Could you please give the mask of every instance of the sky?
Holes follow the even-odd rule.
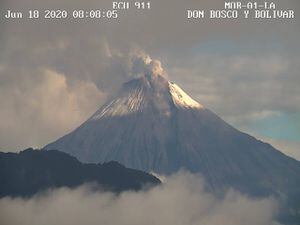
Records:
[[[69,132],[81,124],[114,93],[123,82],[129,79],[132,74],[131,57],[142,53],[160,61],[170,80],[175,82],[196,100],[219,115],[226,121],[237,128],[273,145],[290,156],[300,159],[300,44],[300,23],[299,19],[300,5],[299,0],[274,1],[278,9],[294,9],[296,18],[289,20],[233,19],[215,20],[211,19],[191,20],[186,19],[186,9],[223,9],[224,0],[182,0],[151,0],[151,10],[131,10],[120,12],[118,19],[82,20],[32,20],[24,18],[20,20],[0,20],[0,150],[5,151],[19,151],[30,146],[41,147]],[[76,9],[111,9],[111,2],[107,0],[100,1],[92,0],[83,1],[75,0],[54,1],[36,0],[0,0],[0,15],[8,9],[25,11],[31,9],[65,9],[69,11]]]

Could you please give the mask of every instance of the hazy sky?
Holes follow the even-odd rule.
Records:
[[[126,12],[120,12],[119,19],[113,20],[28,20],[28,19],[4,21],[3,14],[8,9],[16,10],[41,9],[107,9],[111,7],[111,1],[89,0],[85,1],[73,0],[58,1],[32,0],[1,0],[0,66],[0,149],[7,151],[21,150],[29,146],[41,147],[73,129],[91,115],[131,74],[130,58],[138,52],[143,52],[160,61],[168,76],[203,105],[211,109],[232,125],[257,137],[270,142],[283,151],[300,159],[300,44],[300,23],[299,18],[300,4],[298,0],[274,1],[279,9],[294,9],[296,18],[292,20],[247,20],[243,19],[227,20],[186,20],[186,9],[223,9],[224,0],[184,1],[151,0],[151,10],[138,11],[133,9]]]

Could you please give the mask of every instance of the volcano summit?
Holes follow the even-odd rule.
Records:
[[[45,149],[58,149],[72,154],[81,160],[87,162],[102,162],[109,161],[113,159],[133,168],[139,168],[145,171],[154,171],[160,173],[172,173],[183,167],[193,171],[198,171],[198,163],[195,156],[203,146],[199,137],[206,132],[206,128],[202,127],[206,120],[216,119],[219,120],[219,118],[190,97],[179,87],[175,84],[168,81],[162,76],[149,73],[133,79],[125,83],[115,97],[109,101],[76,130],[56,141],[46,146]]]

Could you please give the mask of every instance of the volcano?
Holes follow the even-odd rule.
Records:
[[[213,112],[194,100],[177,85],[168,81],[165,77],[149,73],[130,80],[124,84],[117,94],[97,111],[85,122],[75,130],[54,142],[47,145],[43,149],[55,149],[69,153],[84,162],[105,162],[114,160],[119,162],[127,167],[162,174],[172,174],[181,169],[202,174],[211,190],[221,190],[228,187],[232,187],[238,190],[252,195],[259,196],[274,194],[280,196],[287,195],[299,198],[300,174],[300,162],[285,155],[268,144],[236,129],[224,121]]]

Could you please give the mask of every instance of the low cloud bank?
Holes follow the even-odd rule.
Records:
[[[55,225],[59,224],[64,225],[100,224],[111,225],[121,224],[126,225],[195,225],[203,224],[210,225],[230,224],[231,225],[273,225],[277,224],[274,219],[277,209],[277,203],[272,199],[250,199],[234,191],[229,191],[222,200],[216,198],[212,195],[203,190],[203,182],[198,176],[185,173],[180,173],[170,177],[166,177],[163,185],[159,186],[147,191],[137,192],[126,192],[118,196],[108,193],[104,193],[100,192],[94,193],[88,185],[82,186],[76,189],[72,190],[64,188],[51,191],[43,195],[36,196],[26,200],[19,198],[4,198],[0,200],[0,223],[4,225],[12,225],[16,224],[21,225]]]

